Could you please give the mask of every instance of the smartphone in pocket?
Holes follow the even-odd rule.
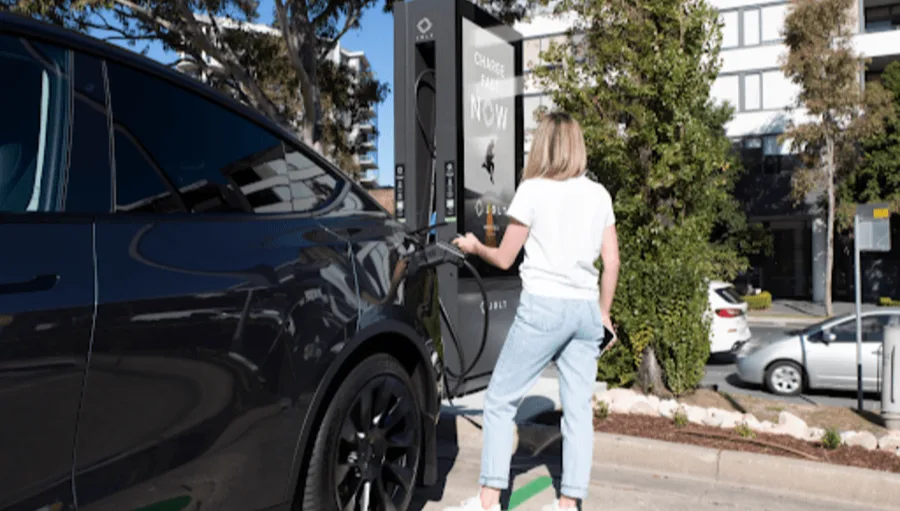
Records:
[[[602,355],[607,349],[615,338],[614,333],[609,328],[604,328],[604,335],[600,345],[600,354]]]

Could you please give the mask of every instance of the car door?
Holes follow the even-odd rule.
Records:
[[[92,224],[90,215],[80,214],[89,202],[76,178],[86,169],[84,155],[103,150],[81,132],[91,121],[84,113],[84,90],[98,84],[88,62],[64,48],[39,42],[26,36],[0,33],[0,178],[0,322],[0,509],[74,509],[71,474],[77,418],[92,328],[95,297]],[[101,173],[105,170],[100,157],[97,161]]]
[[[345,183],[309,161],[300,150],[287,149],[277,136],[190,88],[115,61],[105,62],[112,101],[112,136],[115,158],[115,198],[111,211],[97,217],[96,228],[99,285],[96,329],[78,433],[76,476],[79,510],[96,511],[194,506],[200,509],[247,511],[278,506],[291,497],[289,480],[306,404],[310,402],[323,361],[346,337],[359,309],[346,244],[327,231],[328,220],[314,217],[341,201]]]
[[[807,370],[815,375],[816,385],[825,388],[844,390],[853,390],[857,388],[857,371],[856,318],[850,317],[834,323],[809,337],[806,344]],[[865,389],[876,391],[879,371],[877,367],[877,350],[883,340],[883,328],[886,321],[882,315],[870,315],[862,317],[863,342],[862,357],[863,369],[863,384]]]

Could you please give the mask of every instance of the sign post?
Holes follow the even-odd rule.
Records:
[[[854,218],[854,267],[856,322],[856,337],[857,385],[858,411],[863,411],[864,407],[863,396],[862,366],[862,303],[861,252],[889,252],[891,248],[890,225],[890,210],[888,204],[862,204],[857,206],[856,214]]]

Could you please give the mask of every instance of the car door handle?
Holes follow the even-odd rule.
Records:
[[[12,294],[36,292],[47,291],[53,288],[59,280],[59,274],[45,274],[33,277],[31,280],[18,282],[0,283],[0,294]]]

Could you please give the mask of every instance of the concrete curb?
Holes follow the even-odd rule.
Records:
[[[788,492],[818,498],[826,498],[849,503],[870,505],[888,509],[898,509],[897,495],[900,495],[900,475],[884,472],[769,455],[707,448],[634,437],[597,433],[595,439],[595,462],[653,471],[657,471],[779,492]]]
[[[891,473],[769,455],[715,449],[643,438],[595,432],[594,453],[594,464],[609,465],[749,487],[779,493],[790,493],[806,497],[831,500],[886,509],[900,509],[897,497],[900,493],[900,475]],[[463,417],[455,417],[456,452],[480,456],[482,435],[480,429]]]

